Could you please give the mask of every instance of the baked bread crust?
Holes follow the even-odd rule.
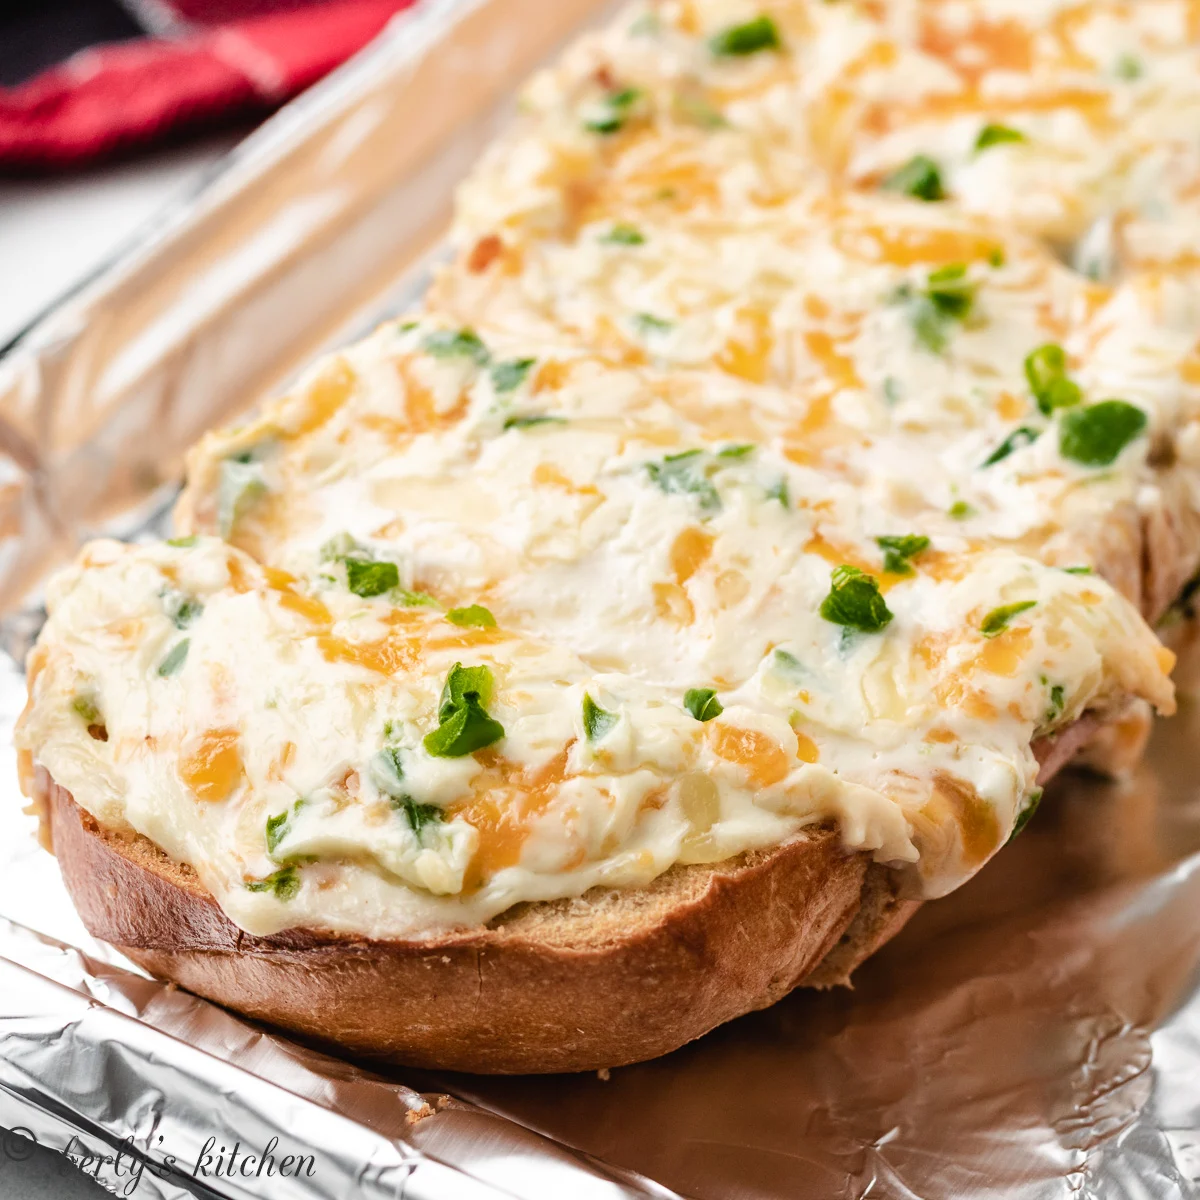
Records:
[[[710,865],[674,867],[645,888],[590,893],[582,899],[519,905],[481,929],[452,933],[427,940],[382,942],[306,929],[253,938],[232,924],[188,867],[178,864],[140,835],[105,830],[41,769],[36,786],[66,885],[87,928],[152,973],[223,1005],[328,1046],[406,1064],[487,1073],[579,1071],[626,1064],[665,1054],[737,1015],[772,1005],[804,980],[822,987],[845,981],[856,965],[902,928],[918,903],[897,898],[891,874],[861,853],[845,853],[834,830],[823,826],[778,847]]]
[[[797,986],[827,987],[848,984],[855,968],[903,928],[920,903],[900,897],[894,874],[861,853],[847,853],[830,825],[815,827],[781,845],[714,864],[675,866],[643,889],[595,890],[578,899],[519,904],[480,929],[452,932],[425,940],[381,941],[320,930],[296,929],[265,937],[249,936],[229,920],[189,866],[176,862],[141,834],[105,829],[39,766],[33,782],[34,799],[70,895],[87,928],[148,971],[227,1007],[342,1052],[411,1065],[485,1073],[536,1073],[590,1070],[642,1061],[671,1051],[735,1017],[772,1005]],[[1105,725],[1090,713],[1036,749],[1043,783]]]

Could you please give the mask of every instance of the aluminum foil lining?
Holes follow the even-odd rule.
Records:
[[[608,1197],[789,1198],[1173,1200],[1200,1196],[1200,713],[1194,703],[1157,728],[1146,764],[1123,784],[1076,775],[1055,782],[1030,828],[962,891],[923,908],[905,932],[858,972],[854,991],[796,994],[658,1061],[596,1075],[488,1079],[349,1064],[317,1053],[144,975],[86,935],[17,795],[9,729],[25,698],[19,670],[0,667],[0,951],[0,1121],[68,1154],[115,1193],[143,1197]],[[609,7],[589,0],[427,0],[365,53],[279,115],[237,151],[209,186],[150,230],[139,247],[59,309],[0,365],[0,637],[17,656],[39,624],[28,597],[40,571],[99,529],[134,536],[161,526],[184,447],[204,429],[277,387],[319,349],[354,336],[418,296],[458,179],[503,117],[515,82],[577,27]],[[0,1191],[14,1145],[0,1144]]]

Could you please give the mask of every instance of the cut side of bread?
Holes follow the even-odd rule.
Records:
[[[641,1061],[669,1052],[739,1015],[769,1006],[798,986],[828,987],[848,983],[855,968],[901,929],[920,904],[900,896],[894,874],[864,853],[844,852],[835,828],[820,825],[773,849],[746,853],[719,864],[674,866],[647,887],[617,891],[596,889],[577,899],[520,904],[482,927],[413,941],[377,941],[307,928],[261,938],[246,934],[229,920],[189,866],[176,862],[142,835],[105,829],[39,767],[34,797],[69,892],[87,928],[148,971],[216,1002],[334,1049],[405,1064],[484,1073],[541,1073],[598,1069]],[[1094,735],[1103,722],[1086,716],[1051,743],[1037,744],[1043,782]]]
[[[839,965],[825,982],[835,983],[901,927],[918,905],[897,899],[889,874],[863,854],[845,854],[834,830],[823,826],[772,850],[749,853],[720,864],[674,867],[647,887],[618,892],[596,890],[579,899],[519,905],[482,928],[415,941],[379,942],[304,929],[256,939],[234,927],[192,873],[140,836],[105,831],[62,789],[43,776],[42,796],[63,878],[87,928],[152,973],[247,1015],[343,1051],[414,1065],[486,1073],[578,1071],[627,1064],[661,1055],[744,1013],[773,1004],[813,973],[836,946]]]

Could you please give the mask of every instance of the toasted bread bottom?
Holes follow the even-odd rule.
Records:
[[[595,889],[580,899],[518,905],[482,929],[450,933],[420,941],[379,941],[299,929],[260,939],[244,933],[229,921],[189,867],[176,863],[142,836],[104,830],[41,770],[38,787],[65,882],[86,927],[148,970],[228,1007],[343,1051],[414,1065],[487,1073],[578,1071],[620,1065],[660,1056],[742,1013],[771,1005],[807,978],[819,987],[845,981],[855,966],[901,928],[918,904],[898,899],[890,874],[863,854],[847,854],[832,828],[818,827],[781,846],[712,865],[674,867],[647,887],[617,891]]]
[[[246,934],[229,920],[189,866],[175,862],[144,836],[104,829],[39,767],[33,792],[72,899],[90,933],[116,946],[145,969],[225,1006],[339,1050],[406,1064],[483,1073],[530,1073],[589,1070],[641,1061],[666,1053],[739,1015],[771,1005],[797,986],[826,987],[848,983],[852,970],[900,930],[920,903],[899,897],[894,875],[862,853],[845,852],[833,827],[820,825],[773,849],[744,853],[722,863],[673,867],[645,888],[594,889],[578,899],[519,904],[480,929],[450,932],[422,940],[383,941],[312,929],[294,929],[263,938]],[[1102,719],[1087,713],[1056,737],[1035,744],[1043,783],[1107,726]]]

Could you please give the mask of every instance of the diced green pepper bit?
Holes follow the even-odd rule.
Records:
[[[1029,795],[1017,815],[1012,832],[1008,839],[1009,843],[1021,833],[1038,809],[1043,793],[1042,788],[1035,788]]]
[[[435,357],[444,358],[464,358],[480,366],[486,365],[490,359],[490,352],[472,328],[465,328],[460,330],[435,330],[426,335],[421,344],[424,350]]]
[[[876,538],[876,543],[885,553],[883,567],[885,572],[892,574],[906,576],[914,573],[910,560],[917,557],[929,547],[931,539],[922,535],[905,535],[903,536],[882,536]]]
[[[936,161],[925,155],[916,155],[885,178],[881,185],[884,190],[900,192],[927,202],[936,202],[946,199],[947,194],[943,185],[940,167]]]
[[[267,490],[263,465],[252,458],[252,453],[248,451],[227,458],[220,463],[217,492],[218,526],[221,537],[227,539],[231,536],[237,523]]]
[[[987,614],[981,625],[980,630],[984,637],[991,638],[996,637],[1007,629],[1014,617],[1036,606],[1036,601],[1031,600],[1013,603],[995,608]]]
[[[989,467],[1005,459],[1017,450],[1036,441],[1041,431],[1029,426],[1020,426],[1007,436],[1004,440],[982,463],[982,467]]]
[[[635,227],[628,224],[617,223],[613,225],[609,231],[600,238],[601,242],[606,244],[628,246],[639,246],[645,244],[645,236]]]
[[[249,881],[245,885],[247,890],[255,893],[271,892],[280,900],[286,902],[294,898],[300,890],[301,882],[296,866],[288,866],[262,879]]]
[[[396,746],[386,746],[372,757],[368,765],[368,775],[382,793],[388,797],[392,808],[404,816],[410,828],[419,840],[425,827],[442,820],[444,815],[438,806],[418,803],[405,789],[402,750]],[[393,736],[392,722],[386,722],[384,732],[386,737]]]
[[[447,676],[438,709],[439,726],[424,738],[423,743],[427,752],[433,757],[461,757],[492,744],[505,736],[504,727],[487,713],[486,708],[494,685],[491,670],[485,666],[465,667],[457,662]]]
[[[930,301],[940,314],[947,317],[962,320],[968,317],[973,306],[977,285],[969,279],[966,265],[962,263],[946,265],[931,272],[928,277],[926,293]]]
[[[710,688],[693,688],[686,692],[684,698],[684,706],[695,719],[702,722],[708,722],[723,713],[723,706],[720,702],[714,689]]]
[[[267,818],[265,825],[265,837],[267,852],[270,857],[274,858],[281,843],[287,834],[293,814],[300,808],[303,802],[297,802],[293,808]]]
[[[647,462],[646,469],[653,483],[666,494],[688,494],[695,497],[703,514],[710,515],[719,511],[722,506],[718,491],[706,474],[709,463],[700,450],[692,450],[664,457],[661,463]]]
[[[426,826],[441,822],[444,815],[442,810],[435,805],[418,803],[410,796],[405,795],[392,798],[392,806],[404,815],[413,833],[420,839]]]
[[[104,725],[104,718],[93,695],[80,694],[73,697],[71,708],[87,726]]]
[[[178,629],[184,629],[190,626],[203,612],[203,605],[198,599],[173,590],[169,588],[164,595],[164,609],[167,615]]]
[[[633,324],[638,333],[644,336],[648,336],[668,332],[673,328],[673,323],[648,312],[640,312],[633,315]]]
[[[474,604],[469,606],[451,609],[445,615],[447,620],[460,627],[475,627],[492,628],[496,627],[496,622],[492,613],[485,606]]]
[[[769,16],[762,15],[751,20],[722,30],[709,39],[709,48],[714,55],[720,57],[744,57],[765,50],[781,50],[782,42],[777,26]]]
[[[619,720],[618,714],[604,709],[595,703],[589,693],[585,693],[582,703],[582,716],[585,735],[589,742],[597,742],[601,740],[615,727]]]
[[[157,670],[158,675],[165,678],[177,674],[182,667],[188,655],[190,644],[190,639],[184,638],[177,643],[168,653],[161,662]]]
[[[396,563],[349,557],[344,560],[347,576],[347,585],[350,591],[363,598],[370,598],[387,592],[399,585],[399,572]]]
[[[1068,377],[1066,354],[1061,346],[1050,342],[1035,349],[1024,359],[1024,372],[1039,409],[1046,415],[1050,415],[1057,409],[1075,406],[1082,401],[1082,390]]]
[[[1125,448],[1144,433],[1149,420],[1143,410],[1122,400],[1109,399],[1085,407],[1073,408],[1062,416],[1059,429],[1059,451],[1063,458],[1091,467],[1110,466]]]
[[[1003,144],[1020,143],[1027,141],[1026,136],[1018,130],[1004,125],[989,123],[982,128],[976,140],[974,148],[977,154],[990,147]]]
[[[822,601],[819,611],[823,618],[837,625],[870,633],[882,631],[892,620],[894,615],[889,609],[881,593],[878,581],[858,568],[850,565],[841,565],[832,572],[830,594]]]
[[[617,133],[624,127],[632,113],[634,107],[643,95],[642,90],[634,87],[626,87],[609,91],[591,110],[591,115],[584,118],[583,125],[587,131],[603,135],[611,135]]]
[[[525,429],[533,427],[554,424],[559,425],[567,423],[565,418],[544,414],[515,414],[506,418],[503,424],[503,430],[518,429]]]
[[[499,394],[507,394],[517,389],[521,385],[536,362],[536,358],[523,358],[498,362],[491,367],[490,374],[494,390]]]

